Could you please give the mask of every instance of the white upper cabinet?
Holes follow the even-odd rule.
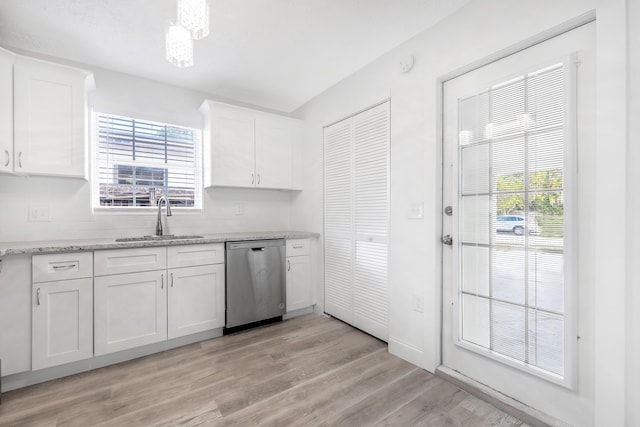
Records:
[[[301,189],[300,171],[300,151],[301,129],[300,121],[286,117],[210,101],[205,101],[200,109],[205,117],[204,147],[205,171],[205,186],[281,189]]]
[[[217,103],[211,110],[211,115],[208,119],[208,125],[205,129],[204,153],[205,167],[205,186],[250,187],[255,187],[255,133],[254,118],[251,112],[243,109],[228,108]],[[210,138],[206,137],[210,131]]]
[[[86,92],[94,86],[91,74],[85,71],[16,55],[13,67],[14,103],[13,102],[14,138],[13,160],[14,173],[87,178],[87,133]]]
[[[0,49],[0,172],[13,172],[13,77],[13,63],[16,56],[7,51]]]
[[[255,124],[255,158],[256,180],[257,186],[267,188],[293,188],[293,130],[292,123],[289,119],[270,116],[257,116]]]

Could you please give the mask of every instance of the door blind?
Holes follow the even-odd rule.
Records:
[[[458,154],[459,158],[458,195],[459,210],[458,219],[458,296],[460,340],[494,353],[563,377],[564,371],[565,326],[564,222],[565,218],[566,69],[561,62],[495,85],[458,102],[459,120]]]

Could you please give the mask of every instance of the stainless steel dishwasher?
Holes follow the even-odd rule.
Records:
[[[285,239],[236,242],[226,242],[226,328],[229,332],[238,327],[262,321],[273,320],[280,320],[285,311]]]

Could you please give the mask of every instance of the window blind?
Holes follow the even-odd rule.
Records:
[[[459,211],[458,218],[459,242],[458,251],[459,266],[458,301],[460,324],[460,340],[494,353],[560,376],[564,376],[565,322],[564,238],[565,152],[565,73],[563,64],[559,63],[510,79],[459,101],[458,176]]]
[[[160,196],[166,195],[173,207],[200,208],[199,174],[200,170],[200,148],[199,134],[195,129],[99,113],[95,115],[96,143],[96,173],[97,179],[96,206],[105,207],[134,207],[155,206]]]

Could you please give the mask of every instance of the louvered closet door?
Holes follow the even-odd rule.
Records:
[[[326,250],[325,254],[326,312],[386,341],[388,334],[388,276],[387,272],[389,205],[389,103],[387,102],[325,129],[325,222]],[[336,238],[338,228],[343,239]]]
[[[388,279],[387,270],[389,198],[388,190],[389,138],[389,103],[386,103],[353,117],[354,137],[355,260],[354,294],[355,325],[377,337],[386,340],[388,336]]]
[[[325,128],[325,270],[325,311],[330,314],[352,324],[354,319],[353,276],[353,255],[354,251],[353,238],[353,167],[353,136],[351,120],[346,120],[329,127]]]

